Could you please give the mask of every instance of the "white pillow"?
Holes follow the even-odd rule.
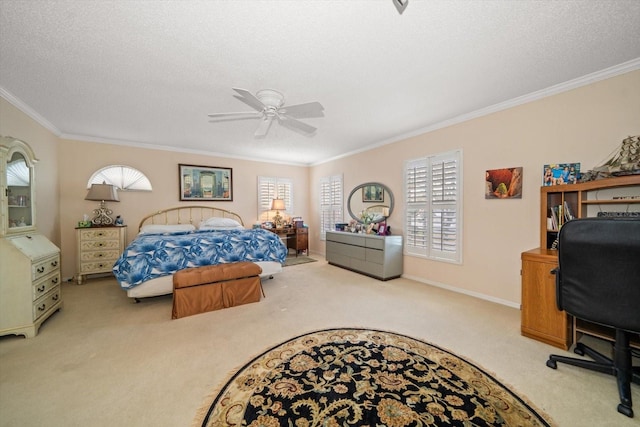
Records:
[[[212,217],[200,223],[199,229],[203,229],[203,227],[214,227],[218,228],[223,227],[239,227],[243,228],[242,224],[235,220],[230,218]]]
[[[190,224],[163,225],[163,224],[151,224],[142,226],[139,234],[159,234],[175,232],[193,231],[196,229],[194,225]]]
[[[231,226],[215,226],[201,225],[198,230],[220,230],[218,231],[227,230],[234,230],[238,229],[241,230],[245,228],[241,225]]]

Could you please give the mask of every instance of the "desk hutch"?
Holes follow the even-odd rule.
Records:
[[[584,334],[614,341],[614,333],[612,329],[574,318],[558,310],[556,306],[555,276],[550,271],[558,266],[557,250],[553,249],[558,232],[557,222],[561,225],[567,209],[569,213],[565,216],[572,218],[594,217],[600,215],[624,215],[628,212],[640,215],[640,175],[628,175],[576,184],[542,187],[540,191],[540,247],[522,253],[522,297],[521,330],[522,335],[535,339],[566,350]],[[557,221],[550,220],[553,210],[556,210]],[[640,342],[634,340],[631,346],[640,347]]]
[[[23,335],[28,338],[35,337],[42,323],[62,307],[60,264],[60,249],[38,232],[36,226],[35,167],[36,159],[32,150],[25,142],[9,137],[2,137],[0,141],[0,335]]]

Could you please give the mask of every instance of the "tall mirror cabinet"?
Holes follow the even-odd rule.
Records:
[[[0,335],[23,335],[28,338],[35,336],[43,322],[62,307],[60,264],[60,249],[37,231],[35,201],[35,165],[37,160],[32,150],[27,143],[10,137],[0,137]]]

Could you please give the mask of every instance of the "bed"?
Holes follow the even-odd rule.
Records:
[[[169,294],[173,293],[173,273],[185,268],[242,261],[251,261],[259,265],[262,269],[261,277],[271,277],[275,274],[281,272],[288,250],[286,246],[275,233],[262,229],[246,229],[240,216],[230,211],[218,208],[205,206],[187,206],[160,210],[144,217],[139,223],[138,234],[125,249],[113,266],[113,272],[121,287],[127,292],[127,296],[138,301],[142,298]]]

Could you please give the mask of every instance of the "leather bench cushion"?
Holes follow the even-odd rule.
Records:
[[[253,262],[245,261],[240,262],[190,268],[176,272],[173,277],[174,290],[176,289],[232,280],[239,278],[257,276],[262,273],[262,268]]]
[[[172,318],[176,319],[197,314],[260,301],[261,297],[261,284],[259,276],[254,276],[208,284],[175,289],[173,295],[173,301]]]

